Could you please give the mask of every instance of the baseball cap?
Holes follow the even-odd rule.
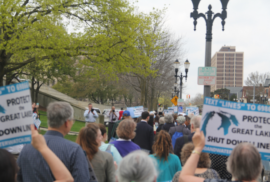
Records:
[[[123,113],[123,116],[130,116],[130,112],[127,110],[126,109]]]

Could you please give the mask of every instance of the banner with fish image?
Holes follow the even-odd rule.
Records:
[[[266,160],[270,161],[270,105],[263,105],[247,103],[240,103],[217,99],[209,98],[205,97],[204,102],[203,111],[201,125],[201,130],[204,133],[206,142],[203,152],[204,152],[228,156],[236,145],[243,142],[247,142],[253,144],[258,150],[262,156],[262,160]]]

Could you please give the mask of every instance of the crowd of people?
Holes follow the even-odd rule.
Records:
[[[68,134],[74,122],[74,111],[70,104],[63,102],[52,102],[47,108],[48,130],[44,136],[38,133],[34,126],[31,126],[32,136],[32,143],[24,146],[17,160],[5,149],[0,149],[0,181],[11,182],[45,182],[56,181],[97,182],[166,182],[170,181],[177,182],[227,182],[231,181],[244,182],[254,182],[258,181],[262,173],[262,166],[260,154],[256,148],[252,145],[247,143],[243,143],[236,146],[229,157],[203,153],[205,142],[204,134],[200,130],[201,116],[187,115],[167,114],[163,116],[153,115],[146,111],[142,112],[141,117],[136,120],[132,119],[130,112],[126,110],[121,113],[123,117],[119,118],[114,112],[114,107],[110,113],[110,120],[113,124],[109,125],[110,128],[108,132],[105,125],[94,123],[96,113],[92,109],[91,103],[88,109],[84,114],[86,118],[86,125],[79,132],[76,142],[74,142],[64,139],[64,135]]]

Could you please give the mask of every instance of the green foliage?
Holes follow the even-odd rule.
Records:
[[[217,94],[221,97],[218,97],[223,100],[229,100],[230,90],[229,90],[225,88],[221,88],[223,89],[218,89],[214,91],[214,95]]]
[[[234,99],[238,99],[237,98],[236,94],[234,94],[230,96],[230,101],[234,101]]]
[[[131,72],[135,72],[139,74],[147,75],[151,73],[150,66],[151,51],[153,47],[153,35],[149,33],[151,23],[150,18],[146,15],[134,13],[134,7],[124,0],[70,0],[66,1],[58,0],[35,0],[31,1],[27,0],[6,0],[0,3],[1,14],[0,21],[0,85],[4,76],[30,63],[34,63],[39,66],[45,67],[46,70],[53,66],[52,63],[58,61],[63,58],[80,56],[84,59],[78,60],[79,63],[90,70],[92,70],[87,73],[93,77],[99,77],[100,71],[104,71],[108,77],[116,79],[118,73]],[[143,45],[146,51],[142,52],[139,47]],[[72,33],[68,33],[67,29],[72,30]],[[142,43],[140,37],[144,38]],[[142,67],[146,69],[137,69]]]

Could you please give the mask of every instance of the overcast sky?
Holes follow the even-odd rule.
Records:
[[[227,11],[227,16],[224,33],[222,30],[221,19],[217,18],[213,24],[212,56],[223,46],[236,46],[236,51],[244,52],[244,81],[250,72],[258,71],[262,73],[270,71],[270,13],[269,9],[270,5],[270,0],[229,0]],[[204,19],[198,19],[197,30],[193,32],[193,19],[190,18],[190,14],[193,10],[193,6],[191,0],[140,0],[136,4],[142,12],[150,12],[153,7],[161,9],[166,5],[168,7],[167,16],[167,25],[175,35],[183,37],[183,48],[185,51],[185,59],[188,59],[191,64],[188,75],[187,88],[183,94],[184,99],[186,94],[190,94],[192,98],[198,93],[203,93],[203,86],[197,85],[197,77],[198,67],[204,66],[205,50],[205,38],[206,28]],[[215,13],[222,12],[220,0],[201,0],[198,11],[202,13],[207,12],[209,3],[212,5],[212,11]],[[181,71],[185,71],[183,67]]]

